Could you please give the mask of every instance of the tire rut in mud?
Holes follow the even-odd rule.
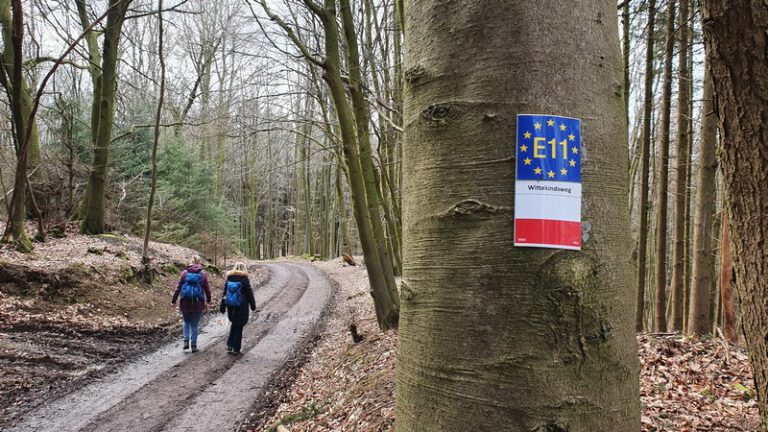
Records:
[[[225,354],[225,335],[215,339],[201,349],[198,353],[190,354],[188,358],[108,410],[100,414],[81,430],[88,431],[123,431],[130,430],[159,431],[195,398],[204,391],[219,377],[232,367],[238,358]],[[284,286],[267,299],[256,319],[252,319],[244,329],[243,352],[247,352],[280,321],[281,317],[301,298],[309,283],[306,273],[298,267],[290,266],[290,272]],[[268,284],[261,289],[275,289]]]

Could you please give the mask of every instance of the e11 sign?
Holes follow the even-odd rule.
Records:
[[[517,119],[517,133],[514,242],[515,246],[581,250],[581,135],[579,119],[550,115],[518,114]]]

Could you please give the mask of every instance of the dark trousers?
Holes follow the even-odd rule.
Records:
[[[231,325],[229,335],[227,342],[228,347],[232,347],[234,352],[240,352],[243,332],[244,327],[247,323],[247,320],[240,320],[236,319],[231,322]]]

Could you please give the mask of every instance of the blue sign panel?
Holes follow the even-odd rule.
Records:
[[[579,119],[550,115],[519,114],[517,118],[517,180],[542,180],[546,181],[581,182],[581,136]]]

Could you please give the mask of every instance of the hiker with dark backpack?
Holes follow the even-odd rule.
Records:
[[[175,305],[176,300],[180,298],[179,306],[183,319],[183,333],[184,339],[183,350],[191,349],[193,353],[198,351],[197,342],[199,331],[199,323],[203,313],[206,309],[206,303],[211,303],[211,295],[207,275],[203,270],[200,256],[193,256],[192,261],[188,268],[182,272],[177,284],[172,300],[172,305]]]
[[[232,270],[227,273],[223,294],[220,306],[220,311],[222,314],[226,312],[231,323],[229,335],[227,342],[227,353],[234,355],[239,355],[241,351],[241,346],[243,330],[249,319],[249,306],[251,311],[255,311],[256,307],[253,292],[250,284],[248,271],[246,266],[243,262],[239,262],[234,265]]]

